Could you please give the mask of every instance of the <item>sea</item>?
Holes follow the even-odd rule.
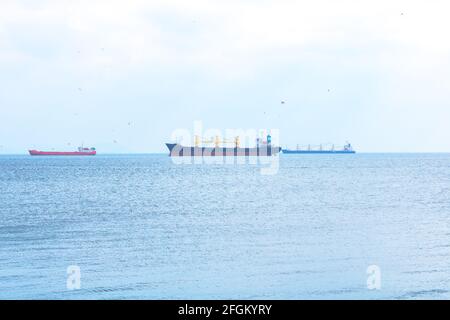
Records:
[[[269,174],[262,172],[263,163],[177,163],[165,154],[131,155],[100,155],[93,157],[34,157],[23,155],[0,155],[0,299],[450,299],[450,154],[357,154],[351,155],[279,155],[276,169]]]

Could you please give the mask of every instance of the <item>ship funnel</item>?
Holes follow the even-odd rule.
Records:
[[[269,133],[267,136],[267,144],[271,144],[271,136]]]

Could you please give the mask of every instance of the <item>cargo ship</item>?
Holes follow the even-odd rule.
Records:
[[[195,136],[195,146],[184,146],[178,143],[165,143],[169,150],[169,157],[201,156],[199,157],[209,156],[270,156],[278,154],[281,150],[281,148],[277,146],[272,146],[270,134],[268,135],[266,141],[262,141],[259,137],[256,141],[256,147],[240,147],[240,141],[239,137],[235,137],[234,142],[234,147],[222,147],[220,143],[233,143],[227,140],[221,140],[217,135],[214,139],[206,140],[201,140],[199,136]],[[214,143],[215,147],[206,147],[200,146],[202,142],[207,144]]]
[[[355,154],[356,152],[350,143],[345,144],[342,148],[336,148],[333,144],[330,149],[324,149],[321,144],[318,148],[311,147],[310,145],[306,147],[302,148],[298,146],[297,147],[296,149],[282,149],[283,154]]]
[[[80,147],[79,146],[78,151],[65,152],[67,151],[45,151],[33,150],[29,150],[29,154],[32,156],[92,156],[96,155],[96,149],[94,148],[88,148]]]

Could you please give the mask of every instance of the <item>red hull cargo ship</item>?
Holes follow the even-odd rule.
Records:
[[[52,151],[29,150],[29,154],[33,156],[92,156],[96,155],[96,149],[94,148],[89,148],[79,147],[77,151],[68,152]]]

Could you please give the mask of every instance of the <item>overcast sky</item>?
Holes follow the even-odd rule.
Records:
[[[166,152],[164,144],[178,128],[191,129],[195,120],[201,120],[205,128],[279,129],[282,145],[352,142],[359,152],[450,151],[450,22],[448,1],[282,1],[152,0],[148,1],[80,0],[74,1],[0,0],[0,153],[25,153],[28,148],[70,150],[82,143],[96,147],[101,152]]]

